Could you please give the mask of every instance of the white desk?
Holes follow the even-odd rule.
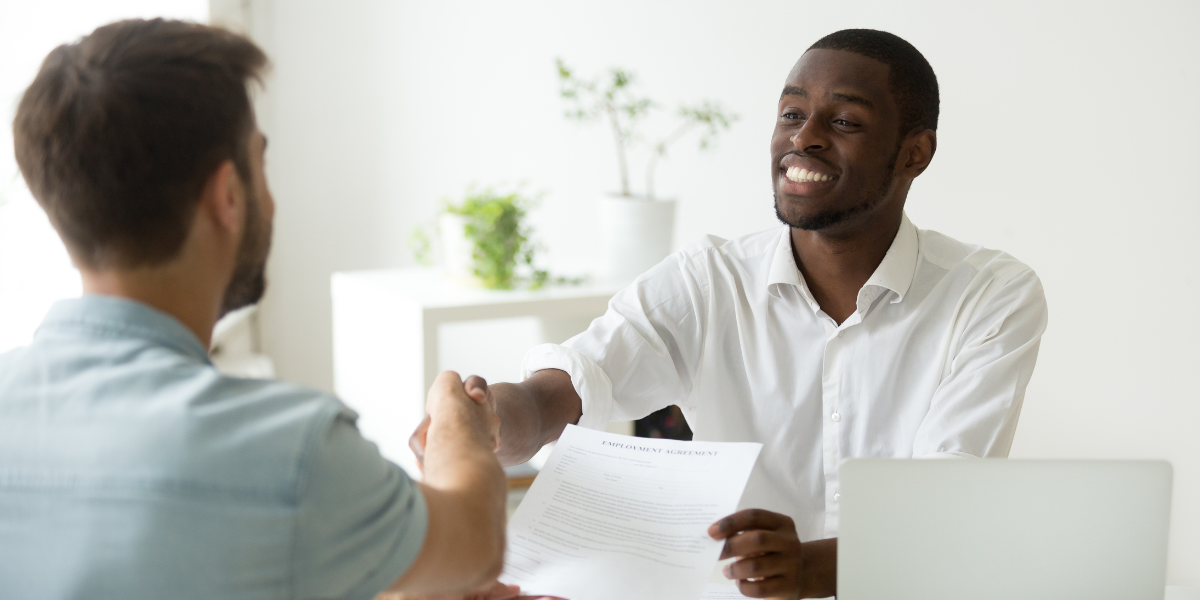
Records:
[[[560,342],[584,330],[593,319],[603,314],[617,286],[548,287],[540,290],[498,291],[466,287],[447,281],[439,270],[426,268],[335,273],[332,277],[334,381],[337,394],[360,414],[359,426],[364,435],[378,444],[383,455],[415,474],[416,463],[407,445],[408,437],[424,416],[424,398],[438,372],[438,326],[444,323],[531,316],[540,318],[543,341]],[[511,351],[524,352],[526,347]]]

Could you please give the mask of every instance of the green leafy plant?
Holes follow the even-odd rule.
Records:
[[[489,189],[467,196],[461,204],[445,206],[447,212],[468,217],[465,232],[474,245],[475,275],[480,278],[486,287],[494,289],[511,289],[515,281],[515,268],[519,262],[532,268],[535,250],[529,239],[529,229],[523,222],[530,202],[516,193],[501,195]],[[537,286],[542,285],[548,276],[535,270],[533,277]]]
[[[512,289],[520,285],[526,285],[531,289],[537,289],[548,283],[575,284],[583,280],[562,277],[552,278],[547,270],[536,268],[534,263],[538,246],[530,240],[531,231],[526,222],[527,211],[536,205],[536,200],[526,197],[519,192],[500,193],[490,188],[471,188],[461,203],[444,202],[443,211],[468,217],[464,232],[473,244],[474,275],[478,277],[484,286],[493,289]],[[409,237],[417,261],[422,264],[430,264],[431,240],[424,227],[417,227]],[[528,271],[522,275],[518,270]]]
[[[632,147],[643,139],[638,129],[639,123],[660,106],[649,98],[636,93],[636,74],[620,68],[612,68],[604,75],[588,79],[580,77],[559,58],[556,62],[560,86],[560,95],[567,105],[565,117],[584,123],[604,119],[608,121],[615,142],[622,196],[631,197],[627,156]],[[670,146],[695,129],[702,129],[698,147],[705,151],[713,146],[720,132],[727,129],[741,117],[728,111],[715,102],[706,100],[696,105],[682,104],[675,113],[679,123],[670,133],[654,142],[646,169],[646,200],[655,199],[654,175],[659,162]]]

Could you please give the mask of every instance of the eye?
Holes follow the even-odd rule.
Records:
[[[837,125],[843,127],[857,127],[859,124],[852,122],[845,119],[836,119],[832,122]]]
[[[787,111],[782,114],[781,118],[785,120],[800,120],[805,119],[803,115],[797,112],[793,111]]]

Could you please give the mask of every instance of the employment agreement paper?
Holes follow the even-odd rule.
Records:
[[[735,511],[762,444],[752,443],[691,442],[631,437],[569,426],[509,523],[504,583],[520,585],[523,594],[556,596],[573,600],[695,600],[701,596],[723,545],[707,536],[708,526]]]

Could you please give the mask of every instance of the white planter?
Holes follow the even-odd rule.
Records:
[[[439,214],[439,238],[443,263],[443,270],[447,278],[462,284],[476,286],[481,285],[481,281],[474,273],[474,242],[466,236],[465,228],[470,218],[464,215],[448,213]]]
[[[628,283],[662,260],[670,253],[672,245],[676,202],[672,200],[647,201],[640,198],[606,194],[601,197],[599,203],[599,224],[601,239],[601,262],[599,275],[603,281],[618,284]]]

